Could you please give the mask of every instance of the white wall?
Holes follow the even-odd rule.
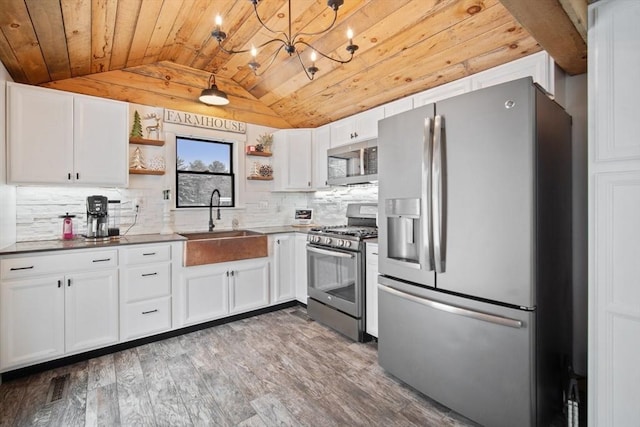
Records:
[[[3,248],[16,242],[16,191],[15,187],[6,184],[6,88],[5,81],[13,81],[3,64],[0,61],[0,248]]]

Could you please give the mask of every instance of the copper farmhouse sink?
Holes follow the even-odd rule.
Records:
[[[185,266],[192,266],[224,262],[253,258],[265,257],[268,256],[268,249],[267,236],[259,233],[246,230],[234,230],[230,231],[221,231],[190,233],[181,233],[181,235],[187,238],[184,247],[183,261]]]

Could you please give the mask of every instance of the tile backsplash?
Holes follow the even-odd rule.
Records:
[[[16,241],[50,240],[60,238],[62,230],[62,215],[68,213],[74,216],[74,233],[83,235],[86,231],[86,196],[97,194],[121,201],[121,234],[150,234],[162,232],[164,226],[163,219],[165,207],[161,188],[130,188],[124,189],[102,188],[48,187],[25,187],[19,186],[16,193]],[[307,207],[314,209],[314,223],[325,225],[344,224],[347,203],[360,202],[377,202],[377,184],[349,187],[336,187],[326,190],[309,193],[278,193],[264,192],[254,197],[247,197],[243,207],[222,209],[220,222],[215,227],[222,229],[231,229],[233,219],[237,219],[241,228],[286,225],[291,224],[294,208]],[[208,228],[208,209],[190,209],[178,210],[169,210],[168,226],[171,230],[177,232],[202,231]],[[140,208],[136,219],[134,200],[140,202]]]

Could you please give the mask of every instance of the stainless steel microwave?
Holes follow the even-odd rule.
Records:
[[[374,139],[352,144],[349,144],[332,148],[327,151],[328,173],[328,185],[345,185],[367,183],[377,180],[378,166],[377,156],[378,154],[377,139]]]

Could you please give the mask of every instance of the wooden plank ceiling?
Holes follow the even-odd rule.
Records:
[[[223,17],[223,29],[230,37],[223,43],[227,48],[245,49],[263,42],[272,36],[257,23],[251,2],[242,0],[0,0],[0,59],[16,82],[137,103],[199,113],[281,128],[296,127],[315,127],[399,98],[535,53],[542,48],[537,41],[498,0],[345,0],[333,29],[323,34],[303,38],[315,48],[334,57],[346,58],[346,28],[353,29],[358,50],[352,62],[343,65],[321,58],[315,64],[320,70],[312,82],[307,79],[295,55],[290,58],[283,50],[260,78],[246,67],[251,58],[249,54],[229,55],[220,50],[211,33],[217,13]],[[291,18],[294,31],[314,32],[325,27],[334,16],[325,0],[291,0]],[[257,9],[270,29],[285,30],[289,21],[288,0],[262,0]],[[206,106],[196,101],[200,91],[206,87],[211,73],[215,73],[218,87],[229,95],[231,103],[225,107]],[[273,44],[260,50],[257,60],[266,65],[267,59],[277,46]],[[527,0],[502,0],[510,9],[520,12]],[[301,51],[302,59],[307,60],[310,48]],[[582,72],[579,65],[568,69],[573,73]],[[535,31],[536,25],[528,25],[529,31]]]

